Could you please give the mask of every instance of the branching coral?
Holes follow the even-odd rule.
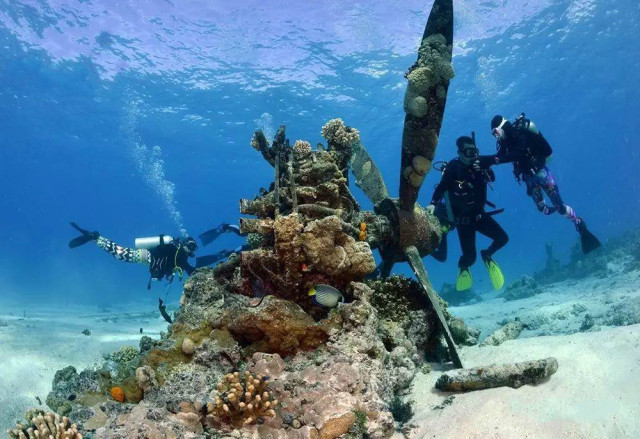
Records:
[[[214,425],[227,425],[236,428],[255,423],[262,417],[276,417],[275,408],[279,402],[269,391],[269,385],[268,378],[260,375],[256,376],[247,371],[242,376],[237,372],[225,375],[222,381],[217,384],[218,394],[215,403],[211,402],[207,403],[207,424]]]
[[[32,410],[25,413],[25,419],[30,422],[28,425],[16,424],[16,428],[8,431],[9,438],[14,439],[82,439],[83,436],[79,432],[76,424],[71,424],[67,417],[61,417],[57,414],[47,413],[41,410]]]
[[[330,143],[336,144],[344,147],[348,147],[360,140],[359,134],[358,130],[345,125],[342,119],[337,118],[331,120],[324,125],[321,132],[322,136]]]

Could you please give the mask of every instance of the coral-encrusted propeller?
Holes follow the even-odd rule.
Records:
[[[359,142],[352,146],[351,169],[358,185],[375,205],[376,213],[386,216],[394,227],[393,238],[382,245],[380,251],[383,261],[381,272],[382,276],[388,276],[395,262],[407,261],[411,266],[437,314],[454,363],[458,368],[462,365],[439,303],[438,297],[429,281],[422,259],[436,247],[441,235],[437,223],[416,203],[420,189],[434,157],[444,113],[449,82],[454,75],[451,63],[453,38],[453,0],[435,0],[425,30],[416,62],[407,73],[408,84],[404,99],[405,119],[403,133],[399,200],[390,199],[383,178],[364,147]]]

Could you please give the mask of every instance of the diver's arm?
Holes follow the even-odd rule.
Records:
[[[480,155],[477,159],[480,168],[484,170],[484,169],[488,169],[492,166],[498,164],[498,160],[499,160],[497,155]]]
[[[197,268],[191,265],[190,265],[186,260],[184,264],[181,268],[188,274],[186,275],[191,275],[195,270]]]
[[[432,196],[431,202],[430,204],[434,206],[438,204],[443,197],[445,192],[449,187],[453,179],[453,174],[449,169],[454,165],[449,165],[445,170],[439,183],[436,187]]]
[[[115,259],[127,262],[133,263],[150,264],[150,253],[145,249],[134,249],[121,246],[114,242],[100,235],[97,240],[97,245],[104,250],[113,256]]]

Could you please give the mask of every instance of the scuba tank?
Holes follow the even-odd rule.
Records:
[[[174,239],[174,238],[168,235],[161,235],[156,235],[158,236],[135,238],[135,249],[145,249],[149,250],[154,248],[160,245],[167,244],[171,243]]]
[[[539,130],[534,123],[534,122],[527,118],[526,117],[524,111],[514,120],[513,126],[517,129],[524,129],[530,131],[535,134],[540,134]]]

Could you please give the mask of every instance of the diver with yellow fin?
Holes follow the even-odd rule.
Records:
[[[456,140],[458,156],[443,166],[441,180],[436,187],[427,210],[433,214],[444,197],[448,220],[457,228],[462,252],[458,265],[459,272],[455,287],[460,292],[471,288],[473,281],[469,268],[476,262],[476,231],[494,240],[487,249],[480,252],[490,277],[494,289],[500,289],[504,284],[504,275],[493,258],[493,254],[506,245],[509,239],[507,233],[492,217],[505,209],[485,211],[485,205],[495,208],[493,204],[487,201],[487,185],[495,180],[495,175],[491,168],[497,162],[494,155],[480,156],[475,140],[475,133],[472,137],[462,136]]]

